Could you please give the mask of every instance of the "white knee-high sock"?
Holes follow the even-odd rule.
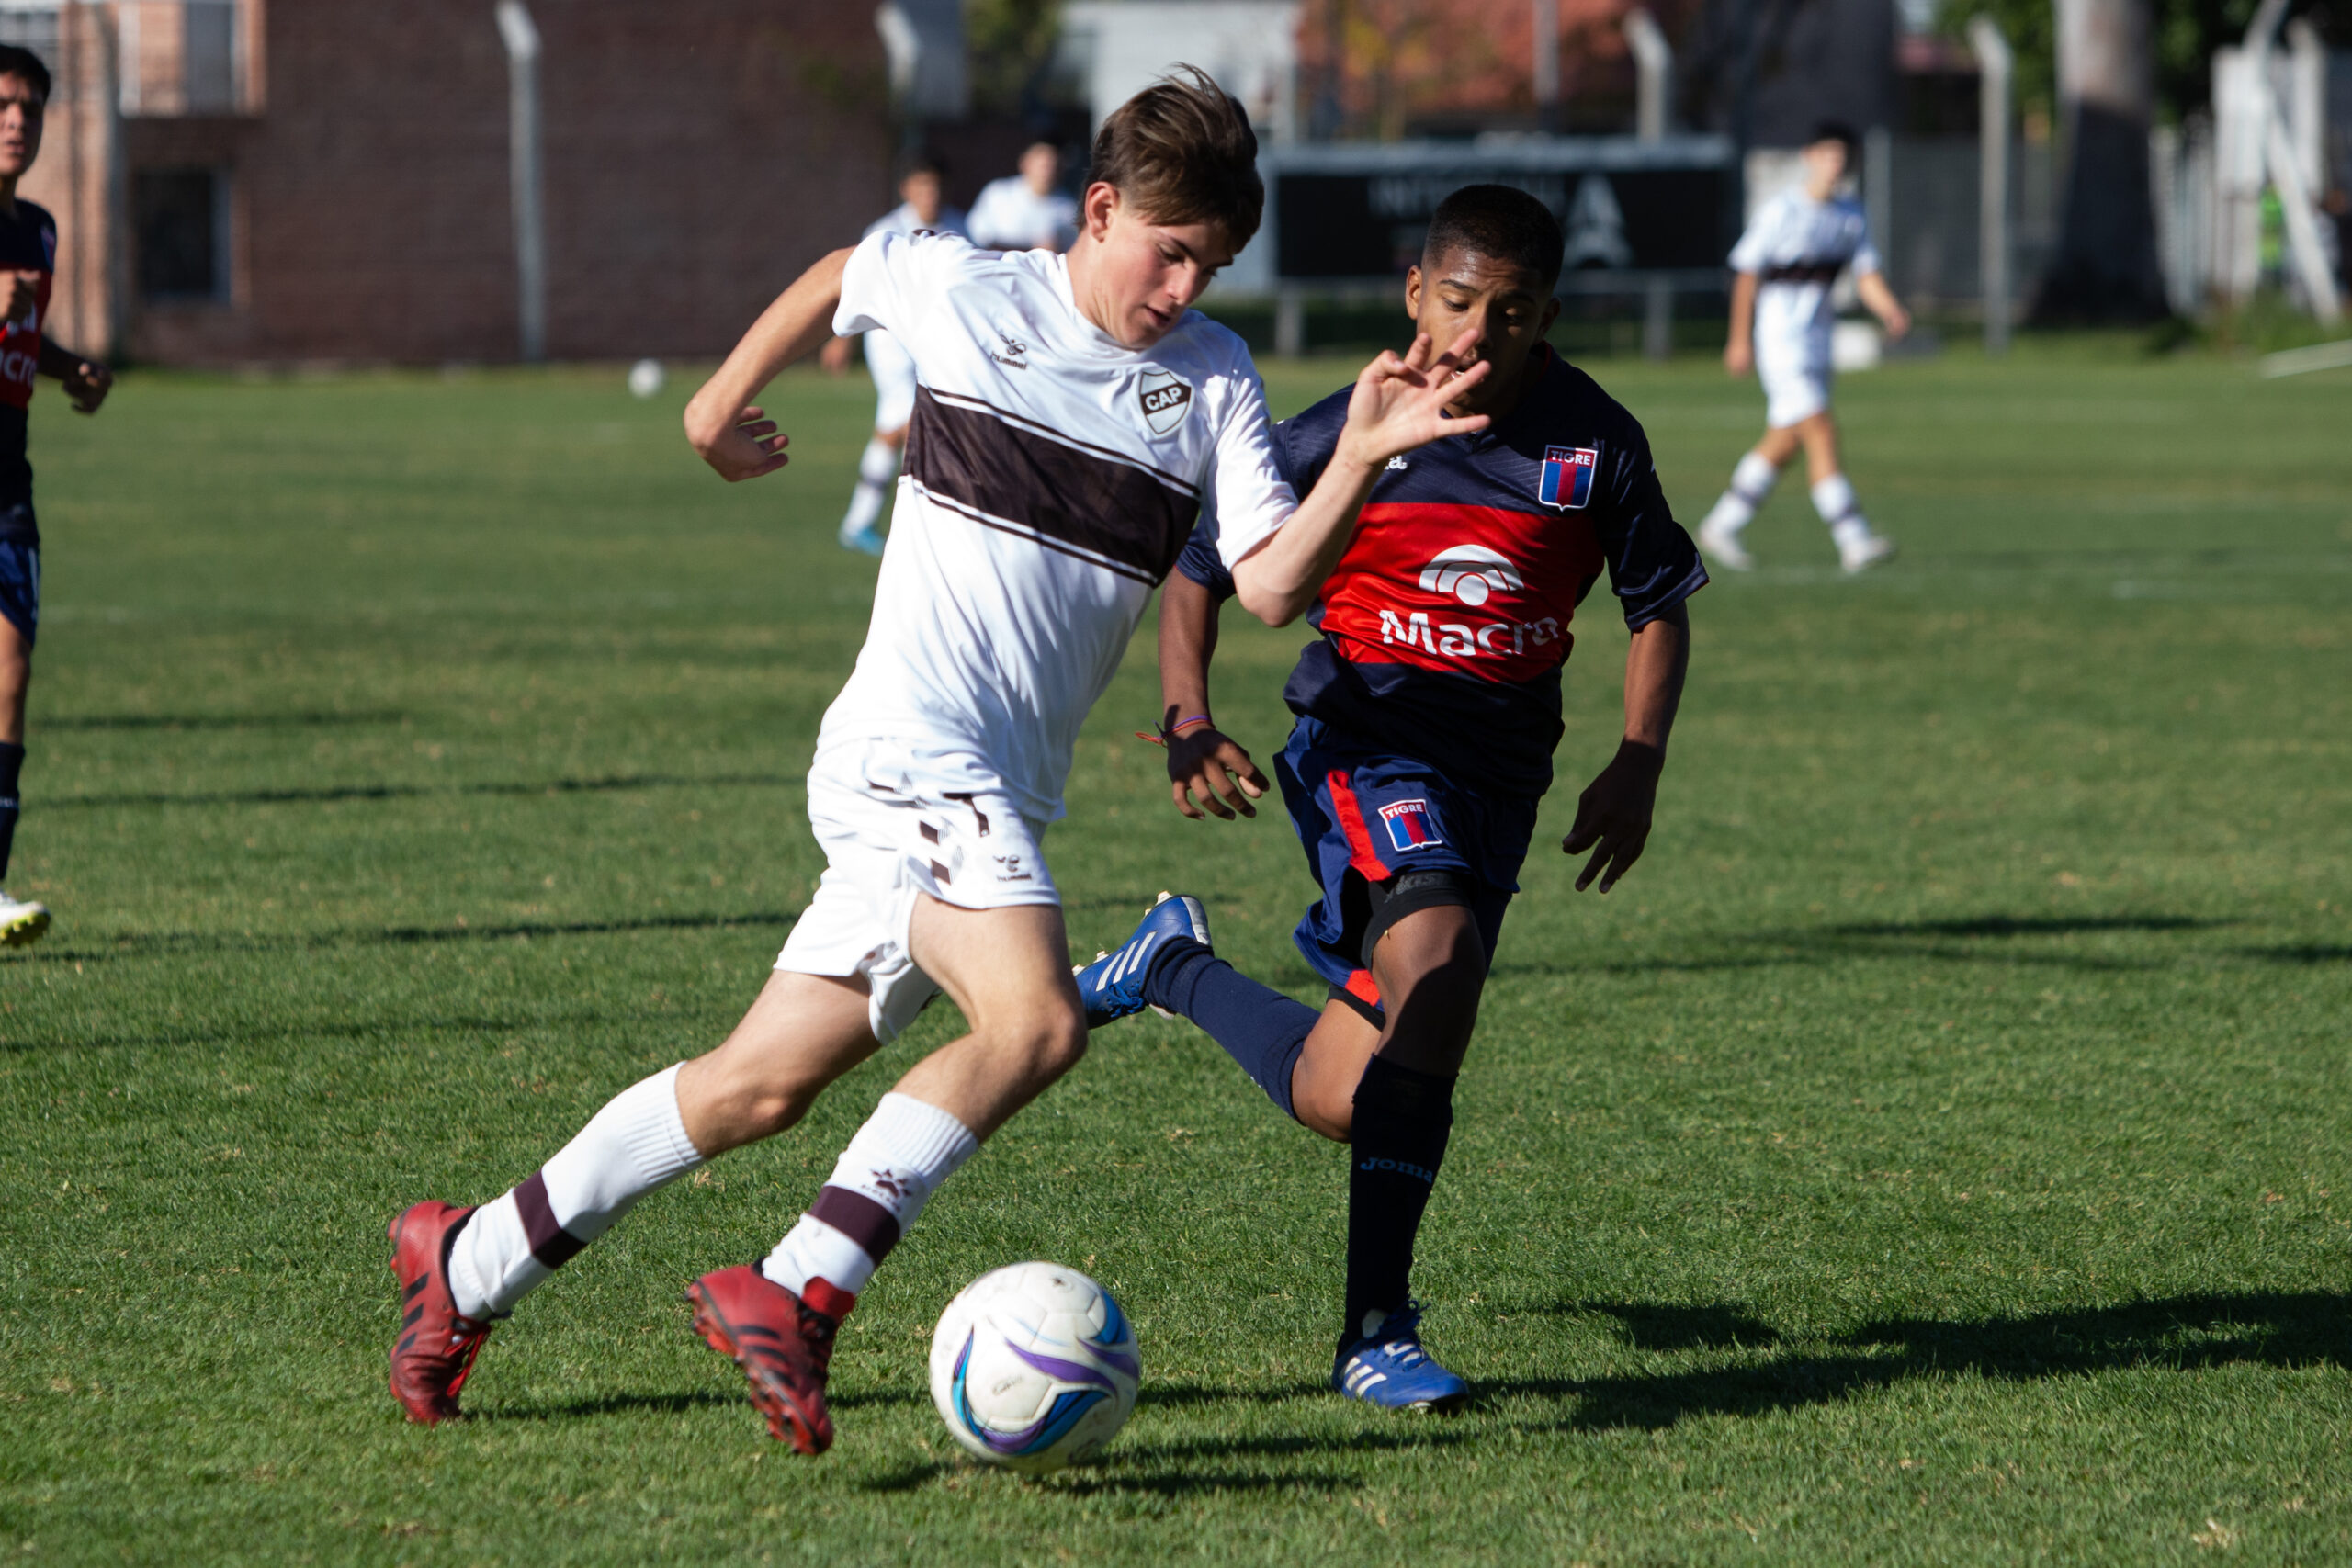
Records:
[[[684,1130],[674,1087],[682,1063],[633,1085],[606,1104],[577,1135],[529,1179],[470,1216],[451,1245],[449,1276],[458,1311],[470,1318],[503,1314],[540,1282],[621,1217],[639,1199],[704,1162]]]
[[[1853,487],[1843,474],[1836,474],[1816,482],[1811,488],[1811,499],[1817,513],[1841,547],[1850,541],[1869,538],[1871,532],[1869,523],[1860,508]]]
[[[887,1094],[839,1158],[831,1176],[808,1210],[761,1266],[763,1275],[836,1319],[844,1314],[880,1262],[920,1213],[932,1193],[978,1148],[974,1134],[951,1114],[902,1093]]]
[[[1773,491],[1779,476],[1778,468],[1758,454],[1750,450],[1736,463],[1730,483],[1703,521],[1702,527],[1735,533],[1750,522]]]
[[[858,470],[859,482],[840,529],[845,535],[862,532],[880,516],[899,472],[900,457],[899,448],[876,436],[869,440],[861,456]]]

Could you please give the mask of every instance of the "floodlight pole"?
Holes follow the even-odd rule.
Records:
[[[1623,25],[1627,44],[1635,60],[1637,72],[1636,139],[1644,143],[1663,141],[1668,130],[1673,55],[1670,45],[1650,11],[1637,6],[1627,14]],[[1646,358],[1662,361],[1671,355],[1674,295],[1671,283],[1655,277],[1645,285],[1644,352]]]
[[[541,50],[540,36],[523,0],[497,0],[495,18],[508,59],[510,81],[510,174],[512,209],[515,241],[520,358],[528,364],[546,359],[546,263],[542,205],[542,164],[538,72]]]
[[[2009,162],[2011,144],[2009,122],[2014,63],[2012,52],[1996,21],[1981,14],[1968,24],[1969,41],[1980,65],[1980,290],[1983,300],[1984,352],[1995,358],[2006,353],[2010,337],[2012,244],[2010,236]]]
[[[1559,64],[1560,40],[1558,0],[1532,0],[1532,88],[1539,130],[1548,132],[1558,130],[1558,109],[1561,95]]]

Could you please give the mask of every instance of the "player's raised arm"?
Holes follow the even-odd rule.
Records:
[[[1216,645],[1221,599],[1211,587],[1181,570],[1169,577],[1160,605],[1159,648],[1163,699],[1160,726],[1167,750],[1173,803],[1182,813],[1197,820],[1206,814],[1227,819],[1257,815],[1252,803],[1272,786],[1245,749],[1215,728],[1208,699],[1208,670]]]
[[[1419,334],[1405,356],[1385,351],[1358,377],[1337,447],[1313,490],[1283,526],[1232,569],[1238,596],[1246,609],[1270,626],[1285,626],[1310,606],[1346,547],[1360,508],[1387,460],[1445,435],[1476,434],[1492,423],[1487,414],[1449,419],[1444,408],[1482,381],[1493,368],[1484,358],[1465,371],[1459,367],[1475,351],[1479,336],[1471,332],[1457,340],[1445,355],[1435,355],[1428,333]]]
[[[822,257],[772,303],[690,401],[683,417],[687,438],[700,456],[730,482],[760,477],[786,466],[788,439],[752,400],[784,367],[817,350],[832,338],[832,324],[851,250],[844,248]]]

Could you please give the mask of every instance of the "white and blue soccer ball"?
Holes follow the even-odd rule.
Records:
[[[1086,1275],[1057,1264],[1036,1260],[1001,1268],[980,1277],[950,1302],[934,1330],[930,1359],[931,1387],[935,1405],[955,1439],[978,1460],[1030,1473],[1045,1473],[1093,1459],[1128,1420],[1136,1398],[1142,1370],[1136,1339],[1125,1314],[1108,1292]]]

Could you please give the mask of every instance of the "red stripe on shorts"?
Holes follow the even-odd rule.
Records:
[[[1394,874],[1376,854],[1358,801],[1351,788],[1350,773],[1343,770],[1333,770],[1327,774],[1326,784],[1333,801],[1334,811],[1351,850],[1351,866],[1368,881],[1381,883]]]

